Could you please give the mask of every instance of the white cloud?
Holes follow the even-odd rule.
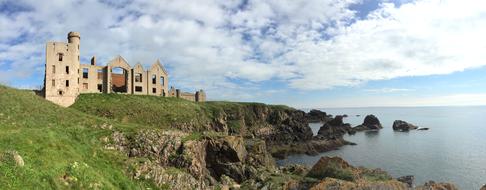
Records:
[[[381,8],[373,12],[364,20],[360,20],[348,26],[335,28],[335,36],[330,40],[313,41],[309,40],[300,41],[295,46],[293,51],[285,56],[286,60],[296,62],[300,69],[300,77],[292,81],[291,85],[296,88],[321,89],[336,86],[346,86],[355,85],[366,81],[388,79],[404,76],[413,76],[437,74],[445,74],[486,65],[486,44],[482,43],[485,39],[486,25],[482,24],[486,19],[486,6],[484,2],[474,1],[427,0],[402,5],[401,7],[396,7],[392,4],[382,4]]]
[[[366,92],[377,93],[390,93],[403,92],[407,92],[414,91],[414,89],[400,88],[381,88],[377,89],[365,89]]]
[[[6,73],[21,73],[1,80],[18,79],[34,74],[42,76],[44,43],[49,40],[64,41],[67,32],[72,30],[81,31],[81,57],[86,60],[94,54],[102,64],[119,54],[125,57],[132,65],[139,61],[146,66],[159,59],[170,68],[171,83],[189,89],[207,88],[210,98],[249,99],[259,95],[250,91],[265,91],[258,86],[261,81],[276,80],[288,83],[290,88],[302,90],[326,89],[338,86],[351,86],[372,80],[390,79],[395,77],[443,74],[486,65],[486,24],[486,3],[481,1],[425,0],[410,2],[399,7],[385,2],[365,19],[359,20],[348,6],[360,0],[278,0],[258,1],[228,0],[132,1],[97,1],[93,0],[79,1],[47,1],[42,3],[32,0],[18,1],[3,1],[4,4],[22,4],[26,11],[11,13],[0,12],[0,67],[7,62],[13,62]],[[12,40],[24,39],[13,44]]]

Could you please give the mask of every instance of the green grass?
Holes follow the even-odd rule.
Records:
[[[223,116],[227,118],[228,126],[238,133],[245,126],[257,126],[259,121],[255,110],[262,109],[292,109],[285,106],[269,106],[262,104],[254,103],[212,102],[197,103],[175,98],[164,98],[152,96],[121,95],[113,94],[84,94],[80,96],[75,104],[69,108],[60,107],[35,95],[29,91],[17,90],[0,85],[0,189],[136,189],[155,188],[151,182],[132,179],[129,172],[133,172],[130,163],[136,161],[117,151],[104,149],[101,139],[112,134],[113,130],[99,127],[105,125],[112,125],[114,129],[128,134],[146,128],[167,129],[187,125],[197,129],[184,138],[185,141],[196,140],[201,138],[222,135],[216,132],[208,132],[204,126]],[[18,166],[5,154],[10,151],[17,151],[26,164],[22,167]]]
[[[166,128],[176,124],[192,123],[195,124],[204,124],[209,122],[207,115],[200,105],[193,102],[175,98],[162,98],[154,96],[143,96],[111,94],[81,94],[77,101],[72,107],[72,108],[91,114],[114,120],[123,123],[135,123],[160,128]]]
[[[111,130],[95,127],[105,123],[109,123],[121,129],[140,127],[132,125],[121,125],[115,122],[86,114],[71,108],[63,108],[53,104],[27,91],[22,91],[0,86],[0,154],[5,155],[6,152],[16,150],[23,159],[25,164],[22,168],[11,161],[2,158],[0,164],[0,189],[140,189],[153,186],[149,183],[132,180],[126,172],[125,165],[127,157],[116,151],[105,150],[99,139],[111,134]]]
[[[239,132],[243,126],[253,126],[261,124],[261,119],[255,114],[255,110],[262,109],[294,109],[289,107],[280,105],[267,105],[259,103],[223,102],[225,101],[205,102],[198,103],[176,98],[141,95],[100,94],[81,94],[75,104],[71,107],[80,111],[102,117],[115,120],[121,123],[130,123],[139,124],[150,127],[163,128],[171,128],[188,129],[192,131],[203,131],[208,130],[203,126],[207,126],[216,120],[225,116],[228,122],[228,126],[235,132]]]
[[[196,141],[201,139],[203,138],[203,134],[199,132],[193,132],[188,135],[182,138],[182,142],[192,141]]]

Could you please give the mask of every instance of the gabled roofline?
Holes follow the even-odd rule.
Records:
[[[164,73],[164,74],[168,75],[168,73],[161,63],[160,64],[160,60],[158,59],[154,62],[156,63],[153,63],[150,69],[151,70],[154,66],[158,66]]]
[[[128,68],[132,69],[131,65],[120,55],[117,55],[116,57],[111,60],[110,60],[106,66],[111,66],[112,63],[118,59],[120,59],[122,63],[123,61],[128,67]]]
[[[138,63],[136,64],[131,68],[134,69],[137,67],[140,67],[144,73],[145,69],[141,63],[140,62],[136,62]]]

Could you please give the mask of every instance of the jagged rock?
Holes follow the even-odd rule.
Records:
[[[364,120],[362,124],[353,128],[353,129],[357,131],[372,130],[376,130],[381,129],[383,128],[379,120],[376,116],[372,115],[367,115]]]
[[[291,179],[291,180],[286,181],[282,189],[285,190],[295,190],[302,189],[301,186],[300,182],[296,180]]]
[[[327,177],[337,177],[334,175],[338,175],[346,180],[351,181],[353,180],[353,176],[350,172],[347,176],[340,174],[349,171],[354,168],[341,158],[339,157],[321,157],[318,162],[314,165],[308,173],[307,176],[315,178],[320,179]]]
[[[312,109],[305,115],[308,122],[316,123],[321,122],[326,122],[330,120],[332,118],[325,112],[323,112],[319,110],[313,109]]]
[[[225,186],[232,187],[237,184],[233,179],[225,175],[222,175],[221,178],[221,184]]]
[[[397,178],[397,181],[399,181],[407,184],[409,188],[410,187],[413,187],[414,177],[415,176],[409,175],[408,176],[404,176]]]
[[[327,122],[319,129],[318,134],[315,138],[322,139],[337,139],[342,138],[343,135],[347,133],[350,134],[354,134],[355,130],[351,127],[351,125],[347,123],[343,123],[343,116],[336,116],[335,118]]]
[[[395,120],[393,124],[393,130],[398,131],[407,131],[417,129],[418,127],[414,125],[401,120]]]
[[[309,168],[303,165],[297,164],[292,164],[280,168],[281,171],[287,174],[299,175],[303,176],[302,175],[306,174],[309,170]]]
[[[312,168],[306,176],[321,180],[310,189],[317,190],[323,190],[332,189],[341,190],[356,189],[360,190],[377,189],[388,189],[407,190],[408,188],[407,184],[401,182],[393,179],[388,173],[380,169],[369,169],[362,167],[354,167],[349,164],[340,157],[322,157]]]
[[[326,123],[333,126],[337,126],[344,125],[343,118],[345,117],[338,115],[336,116],[331,120],[327,122]]]
[[[306,141],[312,139],[313,135],[311,128],[308,126],[308,122],[305,118],[305,112],[296,110],[277,110],[269,114],[268,118],[268,122],[271,126],[271,133],[267,135],[256,134],[255,136],[260,138],[265,139],[267,144],[286,144],[290,142],[299,142]]]
[[[245,161],[247,165],[251,166],[255,168],[263,168],[261,167],[268,168],[269,170],[273,170],[276,169],[275,165],[275,161],[274,159],[270,154],[267,148],[265,141],[258,139],[246,139],[245,142],[245,147],[247,152],[247,156]]]
[[[350,134],[354,134],[355,132],[349,124],[345,124],[340,126],[333,126],[326,123],[320,128],[316,137],[314,138],[323,139],[335,139],[342,138],[346,133]]]
[[[428,181],[430,182],[426,182],[424,185],[414,188],[417,190],[458,190],[458,189],[454,184],[448,183],[437,183],[433,181]]]
[[[131,157],[135,157],[146,158],[152,160],[156,163],[148,166],[156,165],[164,168],[168,167],[183,168],[189,174],[197,180],[209,185],[216,184],[224,174],[239,183],[247,179],[252,175],[258,173],[258,169],[265,170],[270,169],[274,166],[274,162],[266,149],[266,143],[262,140],[255,140],[251,145],[247,145],[242,137],[233,136],[211,137],[206,136],[199,139],[191,140],[183,140],[189,134],[178,131],[142,130],[128,138],[118,134],[114,135],[119,139],[125,139],[116,142],[122,143],[112,146],[119,147],[118,150],[125,151]],[[247,146],[252,149],[250,151],[252,155],[248,156]],[[153,168],[147,167],[146,171],[157,170],[157,168]]]
[[[309,189],[312,190],[367,190],[407,190],[409,189],[406,184],[394,180],[384,181],[363,181],[361,180],[353,182],[347,181],[331,178],[325,178],[311,188]]]
[[[155,163],[147,162],[143,163],[135,166],[134,178],[137,179],[151,180],[159,187],[165,187],[169,186],[171,190],[172,189],[211,189],[208,184],[204,183],[206,182],[195,178],[190,174],[184,171],[184,169],[174,168],[165,168]]]
[[[486,184],[482,186],[480,190],[486,190]]]
[[[172,153],[167,159],[172,159],[168,164],[171,166],[182,168],[187,168],[187,171],[197,179],[206,181],[210,184],[216,183],[216,179],[211,176],[209,170],[207,169],[207,165],[205,160],[206,158],[206,151],[207,141],[201,140],[203,141],[192,140],[181,143],[181,147],[177,148],[177,152]],[[165,159],[160,160],[166,160]]]
[[[1,160],[2,161],[7,161],[16,165],[16,166],[23,167],[25,164],[23,159],[19,154],[17,151],[13,150],[9,151],[7,151],[2,155]]]
[[[242,162],[245,160],[247,153],[244,145],[243,138],[239,137],[230,136],[215,140],[211,139],[208,142],[206,149],[206,158],[205,160],[209,171],[212,176],[219,180],[222,175],[226,175],[230,177],[239,183],[246,179],[246,172]]]
[[[316,139],[304,142],[297,143],[293,143],[282,145],[272,145],[271,152],[272,156],[277,158],[282,159],[289,155],[294,154],[299,154],[316,155],[319,153],[332,150],[335,150],[341,146],[353,144],[347,141],[342,138],[332,139],[320,139],[317,136]]]

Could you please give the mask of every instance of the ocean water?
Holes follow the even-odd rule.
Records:
[[[294,155],[276,162],[280,165],[295,163],[305,164],[311,166],[316,163],[321,156],[340,156],[353,165],[371,168],[381,168],[387,171],[394,177],[409,175],[415,175],[415,184],[422,184],[429,180],[455,183],[460,189],[471,190],[478,190],[486,181],[486,106],[476,106],[472,107],[426,107],[384,108],[364,108],[320,109],[333,115],[344,114],[350,116],[344,120],[354,126],[361,124],[367,114],[373,114],[378,117],[384,127],[381,131],[359,132],[354,135],[346,135],[344,139],[358,144],[354,146],[344,146],[338,150],[322,153],[316,156],[300,155]],[[399,119],[422,127],[427,127],[431,129],[427,131],[394,132],[392,128],[393,121]],[[309,124],[315,135],[322,124]]]

